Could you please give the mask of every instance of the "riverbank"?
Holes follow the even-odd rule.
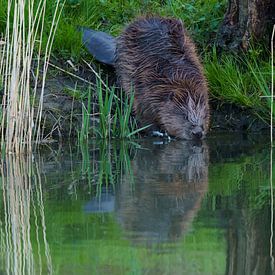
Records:
[[[62,63],[53,61],[48,72],[44,94],[43,115],[43,121],[42,125],[45,139],[54,138],[62,138],[75,137],[79,136],[83,127],[83,118],[86,117],[88,127],[87,129],[89,137],[98,137],[96,129],[100,129],[100,108],[98,100],[98,95],[95,72],[100,73],[102,81],[107,82],[109,87],[116,84],[116,77],[112,68],[106,66],[100,67],[96,64],[92,63],[86,64],[84,63],[75,65],[70,61]],[[229,101],[222,100],[210,95],[210,107],[211,113],[210,132],[259,132],[266,131],[270,128],[268,122],[254,112],[253,108],[243,107]],[[113,118],[114,112],[117,107],[114,101],[112,107],[112,111],[110,114],[110,124],[116,123]],[[120,97],[120,89],[116,89],[116,95]],[[110,93],[105,88],[105,93]],[[86,110],[90,110],[88,114]]]
[[[110,89],[116,82],[116,78],[113,68],[98,64],[89,54],[81,43],[81,34],[78,30],[77,26],[84,26],[97,30],[104,31],[114,36],[119,35],[124,27],[136,17],[146,14],[154,14],[173,17],[181,19],[195,42],[199,54],[201,58],[209,85],[211,116],[210,131],[224,131],[228,132],[241,131],[260,131],[268,130],[270,118],[270,103],[271,77],[270,54],[264,45],[251,46],[247,52],[241,53],[223,52],[215,47],[216,36],[226,10],[227,1],[203,0],[186,2],[178,1],[131,1],[71,0],[66,2],[61,14],[55,38],[51,50],[51,59],[43,96],[43,111],[41,123],[44,139],[55,137],[64,138],[69,136],[74,137],[127,137],[133,134],[138,128],[134,119],[130,114],[130,106],[122,91]],[[41,53],[45,55],[45,47],[50,30],[52,18],[54,14],[55,0],[48,0],[45,15],[45,28],[42,35]],[[0,35],[5,33],[7,11],[7,1],[0,0]],[[130,120],[122,119],[126,115]],[[35,101],[38,106],[39,96]],[[120,129],[126,132],[119,133]],[[34,48],[38,47],[37,43]]]

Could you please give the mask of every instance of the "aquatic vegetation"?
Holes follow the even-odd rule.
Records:
[[[89,89],[88,92],[87,105],[87,109],[83,103],[82,104],[82,120],[81,129],[79,133],[78,134],[78,138],[81,144],[84,140],[88,140],[89,135],[89,131],[91,109],[91,89]]]
[[[80,131],[78,133],[78,141],[81,143],[88,139],[88,137],[97,137],[103,139],[118,138],[122,139],[137,136],[139,132],[149,127],[149,125],[139,128],[135,119],[132,114],[132,109],[134,97],[133,92],[129,98],[124,91],[113,86],[109,88],[107,83],[104,82],[100,75],[98,75],[95,89],[90,87],[87,96],[87,100],[86,105],[83,100],[82,107],[82,122]],[[91,101],[92,93],[96,93],[98,109],[97,111],[93,110]],[[96,123],[97,119],[99,123]]]

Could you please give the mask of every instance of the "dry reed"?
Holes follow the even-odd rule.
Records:
[[[63,6],[59,0],[57,1],[53,16],[52,23],[46,46],[42,53],[42,42],[47,4],[47,0],[41,0],[37,1],[33,0],[8,0],[6,32],[1,52],[0,64],[0,81],[3,85],[4,94],[2,102],[2,135],[1,146],[6,148],[6,152],[13,152],[17,154],[27,151],[31,151],[33,141],[39,142],[41,137],[40,127],[42,112],[44,89],[49,59],[54,38]],[[42,81],[42,86],[38,96],[38,82],[41,77]],[[35,102],[39,96],[39,100],[38,108],[35,110]]]
[[[275,25],[274,23],[271,38],[271,105],[270,124],[271,124],[270,126],[271,146],[273,146],[273,122],[274,104],[274,43],[275,29]]]
[[[275,266],[274,256],[273,245],[273,239],[274,231],[273,233],[274,223],[274,202],[273,181],[273,116],[274,108],[273,110],[274,100],[274,40],[275,30],[275,26],[274,24],[271,39],[271,107],[270,128],[270,139],[271,144],[270,151],[270,202],[271,206],[270,207],[271,211],[270,216],[271,216],[270,225],[270,249],[271,269],[274,274]]]

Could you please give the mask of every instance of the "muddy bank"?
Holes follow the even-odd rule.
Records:
[[[52,67],[49,70],[44,93],[43,124],[44,136],[51,137],[61,137],[76,136],[77,132],[81,130],[83,107],[87,107],[87,96],[90,86],[91,88],[92,102],[90,120],[91,126],[98,127],[99,121],[99,112],[97,96],[95,90],[96,77],[88,65],[74,66],[70,66],[67,64],[57,64],[61,68],[67,67],[67,73],[63,72],[56,68]],[[260,119],[249,110],[230,103],[220,101],[216,99],[210,99],[211,115],[210,132],[234,132],[238,131],[261,132],[269,129],[269,125]],[[105,66],[100,68],[102,73],[102,78],[107,81],[109,85],[116,85],[116,78],[111,68]],[[98,73],[98,69],[92,64],[91,65]]]
[[[96,75],[91,70],[91,66],[96,71],[100,71],[105,72],[102,78],[111,85],[115,85],[115,75],[109,67],[103,66],[98,69],[92,63],[87,65],[83,64],[81,66],[68,64],[68,62],[54,62],[54,66],[50,64],[47,76],[43,98],[43,107],[42,124],[44,137],[48,138],[57,137],[61,138],[76,137],[78,133],[81,129],[83,113],[83,108],[87,108],[88,103],[87,96],[90,91],[91,93],[91,102],[92,102],[90,118],[90,125],[96,128],[99,122],[98,115],[99,112],[98,103],[96,92]],[[41,93],[42,82],[41,81],[37,91]]]
[[[230,103],[221,101],[216,99],[210,99],[211,113],[211,131],[238,132],[238,131],[251,132],[261,132],[270,129],[269,124],[264,121],[254,114],[250,109],[238,106],[235,104]]]

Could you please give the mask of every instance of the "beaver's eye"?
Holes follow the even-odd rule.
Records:
[[[182,116],[184,120],[188,120],[188,118],[187,114],[182,114]]]
[[[168,96],[168,100],[171,100],[172,101],[174,97],[174,92],[169,92]]]

